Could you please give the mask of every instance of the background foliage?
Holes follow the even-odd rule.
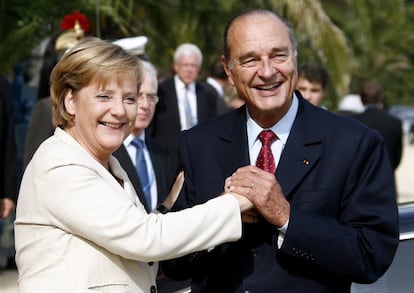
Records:
[[[59,32],[59,24],[64,15],[77,10],[87,15],[91,23],[91,30],[88,34],[111,40],[123,37],[145,35],[150,39],[146,48],[151,61],[169,75],[173,51],[182,42],[193,42],[202,49],[204,56],[204,69],[222,52],[222,34],[226,24],[231,17],[243,10],[258,7],[272,9],[284,15],[292,25],[299,43],[299,63],[309,62],[323,64],[328,70],[330,74],[329,94],[327,100],[329,109],[335,109],[339,98],[348,93],[356,92],[360,82],[365,79],[376,79],[383,84],[388,104],[407,104],[414,105],[414,65],[414,1],[390,0],[230,0],[223,1],[217,0],[77,0],[67,1],[45,0],[30,1],[22,0],[0,0],[0,73],[12,78],[13,67],[30,59],[37,58],[32,52],[45,38],[50,37]]]

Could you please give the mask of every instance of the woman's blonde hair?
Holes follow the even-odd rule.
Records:
[[[126,51],[119,46],[97,38],[88,38],[83,39],[75,46],[66,52],[55,66],[50,77],[50,88],[52,107],[52,116],[54,126],[64,128],[74,119],[66,110],[64,100],[69,89],[75,93],[93,82],[99,86],[103,86],[115,78],[117,82],[122,81],[125,76],[132,74],[136,76],[137,84],[139,89],[142,82],[143,76],[141,65],[139,59]]]

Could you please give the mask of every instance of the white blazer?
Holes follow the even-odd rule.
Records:
[[[155,279],[159,261],[184,255],[191,252],[210,248],[223,242],[234,241],[241,237],[241,224],[240,209],[237,201],[233,196],[227,195],[218,197],[202,205],[176,213],[160,214],[147,214],[139,200],[126,174],[114,157],[110,157],[110,168],[113,174],[124,182],[122,187],[111,173],[95,160],[66,132],[57,127],[53,136],[45,141],[39,148],[26,169],[22,181],[18,199],[15,226],[16,262],[19,274],[18,284],[20,293],[97,292],[150,292],[156,289]]]

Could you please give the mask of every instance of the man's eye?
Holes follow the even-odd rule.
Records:
[[[241,64],[242,67],[253,67],[257,65],[257,60],[255,59],[246,59],[248,60],[244,60]]]
[[[286,53],[281,53],[274,55],[271,59],[272,61],[279,62],[285,61],[288,57],[288,54]]]

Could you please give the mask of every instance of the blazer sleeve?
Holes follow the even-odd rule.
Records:
[[[241,236],[241,227],[240,210],[237,200],[230,195],[220,197],[205,204],[179,212],[164,215],[160,214],[147,214],[144,208],[138,201],[131,200],[135,195],[132,185],[128,188],[132,192],[128,195],[115,178],[103,167],[89,158],[84,160],[79,153],[76,158],[72,155],[73,151],[60,147],[55,152],[45,150],[36,154],[36,158],[22,184],[22,189],[20,194],[22,198],[21,205],[29,206],[34,204],[26,199],[35,196],[37,201],[41,202],[43,212],[49,224],[89,240],[113,253],[129,259],[150,262],[176,257],[195,251],[209,248],[224,242],[238,240]],[[123,173],[125,184],[130,185],[126,174],[119,165],[113,172]],[[67,154],[63,159],[61,153]]]

